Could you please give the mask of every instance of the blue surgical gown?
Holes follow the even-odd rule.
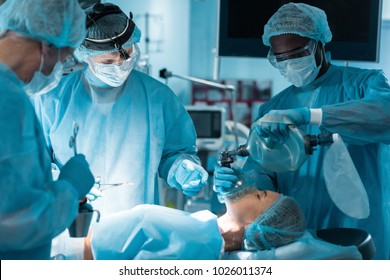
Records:
[[[1,134],[0,157],[0,192],[1,196],[0,209],[0,259],[50,259],[51,240],[58,234],[70,225],[77,213],[78,207],[78,192],[66,181],[60,181],[52,182],[51,163],[42,130],[35,114],[34,109],[29,99],[23,90],[23,84],[14,73],[5,65],[0,63],[0,122]]]
[[[299,127],[308,134],[319,134],[322,130],[340,134],[346,145],[368,194],[370,206],[370,217],[361,220],[350,218],[342,213],[332,201],[327,192],[323,174],[324,156],[329,147],[318,147],[303,166],[295,172],[276,174],[269,174],[261,176],[262,180],[260,184],[265,188],[276,189],[285,195],[293,197],[301,206],[305,214],[308,228],[315,229],[338,227],[349,227],[363,229],[371,234],[376,246],[377,253],[375,259],[389,259],[390,227],[390,150],[389,146],[390,140],[390,87],[387,80],[382,71],[376,70],[369,70],[331,65],[327,72],[308,86],[300,88],[290,86],[275,96],[268,102],[262,105],[259,110],[259,118],[271,110],[298,108],[301,107],[322,108],[323,112],[322,124],[320,128],[310,125]],[[249,160],[244,168],[250,168],[254,163]]]
[[[158,204],[158,175],[166,180],[171,167],[176,165],[179,161],[186,158],[199,163],[195,144],[196,138],[196,132],[191,118],[175,94],[165,85],[153,78],[141,72],[133,70],[124,84],[117,88],[111,87],[98,80],[87,67],[63,78],[59,86],[53,91],[34,99],[37,113],[42,124],[49,149],[54,155],[54,161],[60,165],[67,161],[73,155],[73,151],[68,145],[74,123],[80,125],[76,143],[78,151],[85,155],[94,176],[100,177],[103,196],[92,202],[93,208],[100,210],[103,216],[130,209],[139,204]],[[118,186],[112,186],[112,184],[123,184]]]

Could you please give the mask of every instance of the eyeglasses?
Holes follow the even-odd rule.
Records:
[[[289,52],[275,55],[270,48],[267,57],[271,64],[275,67],[277,67],[277,63],[280,62],[287,60],[308,56],[314,53],[318,44],[316,40],[310,40],[305,46],[296,50]]]
[[[101,56],[97,56],[96,58],[92,57],[88,58],[90,62],[94,64],[101,65],[115,65],[119,66],[125,62],[130,60],[134,55],[136,48],[134,44],[129,47],[125,49],[117,50],[111,53],[104,54]],[[118,51],[119,53],[119,58],[118,55]],[[127,57],[126,59],[123,57]]]

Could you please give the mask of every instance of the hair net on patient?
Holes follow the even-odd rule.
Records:
[[[52,44],[58,48],[65,47],[77,48],[81,44],[85,37],[85,14],[76,0],[8,0],[0,6],[0,33],[8,30],[17,32],[25,36],[35,40],[44,42],[47,44]]]
[[[279,8],[273,15],[265,26],[262,38],[265,45],[270,46],[270,37],[286,34],[294,34],[313,39],[317,41],[321,41],[324,45],[332,40],[332,34],[328,24],[327,17],[324,11],[316,7],[301,3],[288,3]]]
[[[305,230],[305,220],[303,212],[298,205],[292,198],[286,196],[282,196],[277,200],[251,223],[245,230],[244,242],[243,246],[245,250],[267,250],[291,243],[304,234]]]
[[[109,14],[96,20],[96,24],[92,24],[87,30],[87,38],[96,39],[106,39],[114,37],[122,33],[126,29],[128,17],[124,14],[120,14]],[[108,53],[117,51],[117,48],[115,48],[104,50],[93,50],[88,48],[83,45],[81,45],[75,52],[76,57],[80,60],[83,60],[87,58]],[[122,47],[125,49],[131,47],[132,44],[140,42],[141,32],[139,28],[135,24],[134,30],[130,38]],[[92,12],[93,6],[85,10],[87,15]],[[105,5],[109,5],[107,2]]]

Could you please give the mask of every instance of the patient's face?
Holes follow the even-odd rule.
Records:
[[[255,190],[255,191],[247,194],[238,200],[233,202],[227,202],[226,204],[227,212],[222,216],[218,218],[218,224],[222,235],[225,241],[225,251],[240,250],[243,238],[245,227],[251,223],[279,198],[281,194],[271,191],[265,191]]]

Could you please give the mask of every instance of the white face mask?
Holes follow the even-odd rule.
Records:
[[[309,84],[315,80],[320,70],[322,63],[322,59],[319,66],[316,65],[315,52],[310,55],[298,58],[291,59],[283,61],[277,63],[277,67],[282,75],[292,84],[297,87],[301,87],[305,86]]]
[[[39,70],[35,72],[33,77],[30,82],[25,85],[24,88],[25,92],[29,95],[43,94],[48,92],[54,88],[58,85],[62,77],[63,73],[63,63],[59,60],[58,60],[49,76],[44,75],[41,71],[42,71],[44,60],[43,55],[41,55],[41,61],[40,65]]]
[[[137,45],[134,45],[134,49],[132,54],[130,58],[126,60],[119,64],[103,64],[94,62],[91,60],[89,60],[89,64],[93,74],[102,81],[108,85],[114,87],[118,87],[122,85],[126,80],[129,75],[136,64],[140,56],[140,53]]]

